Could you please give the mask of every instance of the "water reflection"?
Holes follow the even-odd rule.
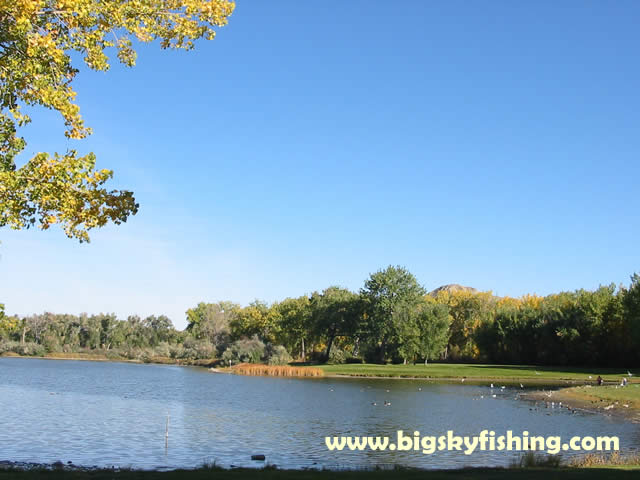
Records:
[[[475,435],[483,429],[495,430],[499,435],[510,429],[519,434],[526,429],[530,435],[618,435],[623,449],[632,449],[640,443],[639,427],[614,418],[591,414],[573,414],[567,410],[533,409],[531,404],[517,399],[520,388],[492,389],[487,386],[437,384],[425,380],[293,379],[236,376],[211,373],[203,369],[168,366],[0,358],[0,459],[43,462],[68,461],[84,465],[113,465],[143,468],[174,467],[192,467],[214,461],[221,465],[252,465],[250,454],[264,453],[268,461],[281,467],[326,466],[357,467],[394,463],[431,468],[442,468],[472,465],[506,465],[516,455],[503,452],[476,452],[469,457],[460,452],[438,452],[432,455],[395,451],[329,452],[324,445],[324,436],[344,435],[395,436],[397,430],[439,436],[453,429],[457,435]],[[168,449],[165,449],[166,414],[170,415]]]

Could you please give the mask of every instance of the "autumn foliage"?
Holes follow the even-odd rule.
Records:
[[[106,1],[82,0],[0,0],[0,225],[20,229],[37,225],[43,229],[59,223],[68,236],[84,241],[89,241],[88,230],[112,222],[118,225],[137,212],[138,206],[131,191],[109,190],[104,186],[114,173],[107,169],[97,170],[94,154],[79,155],[74,149],[60,154],[38,153],[21,167],[16,164],[16,157],[26,148],[26,141],[17,132],[32,120],[21,107],[42,107],[56,111],[61,115],[66,127],[65,135],[71,139],[81,139],[91,134],[91,129],[84,124],[72,84],[79,71],[72,63],[72,54],[79,54],[88,68],[100,71],[109,70],[109,54],[112,50],[119,62],[131,67],[135,65],[136,55],[132,40],[144,43],[158,40],[162,48],[192,49],[197,39],[213,39],[217,28],[226,25],[236,4],[226,0],[158,0]]]

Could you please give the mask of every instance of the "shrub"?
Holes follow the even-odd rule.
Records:
[[[339,348],[335,347],[333,347],[330,352],[329,356],[328,363],[335,364],[341,364],[345,363],[347,356],[345,352]]]
[[[207,359],[215,357],[215,347],[207,341],[201,340],[197,340],[192,337],[188,337],[184,342],[181,358],[194,360],[197,359]]]
[[[46,354],[46,350],[44,346],[33,342],[26,342],[23,344],[19,342],[11,341],[0,343],[0,353],[12,352],[24,356],[43,356]]]
[[[250,339],[241,339],[234,342],[226,349],[222,356],[223,360],[229,365],[235,363],[258,363],[265,357],[265,344],[255,335]]]
[[[268,360],[268,365],[287,365],[293,361],[292,357],[287,351],[285,347],[281,345],[269,347]]]
[[[162,342],[157,345],[153,350],[154,352],[154,356],[166,357],[170,357],[171,355],[171,348],[169,344],[165,342]]]
[[[177,359],[184,358],[184,348],[180,345],[174,345],[170,347],[170,354],[169,356],[174,359]]]

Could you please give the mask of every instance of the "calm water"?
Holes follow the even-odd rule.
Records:
[[[622,449],[631,450],[640,445],[640,426],[597,414],[574,414],[558,409],[531,410],[533,403],[515,399],[520,390],[508,388],[492,398],[488,386],[434,384],[427,381],[345,379],[286,379],[215,374],[202,369],[169,366],[0,358],[0,460],[41,462],[68,461],[81,465],[130,466],[139,468],[192,467],[215,461],[220,465],[262,465],[250,461],[251,454],[265,454],[268,461],[281,467],[360,467],[394,463],[431,468],[508,464],[513,455],[503,452],[476,452],[469,457],[460,452],[437,452],[430,456],[417,452],[329,452],[324,445],[324,436],[345,435],[395,436],[396,430],[419,430],[422,435],[440,435],[451,429],[460,435],[474,435],[484,428],[501,433],[509,429],[517,433],[527,429],[533,435],[618,435]],[[165,430],[169,413],[169,445],[165,450]],[[386,399],[392,406],[382,406]]]

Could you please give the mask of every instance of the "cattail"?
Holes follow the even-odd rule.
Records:
[[[243,363],[233,366],[231,369],[232,372],[237,374],[258,376],[262,375],[264,376],[303,377],[316,377],[323,376],[324,372],[322,369],[313,367],[302,367],[282,366],[258,364],[253,364]]]

